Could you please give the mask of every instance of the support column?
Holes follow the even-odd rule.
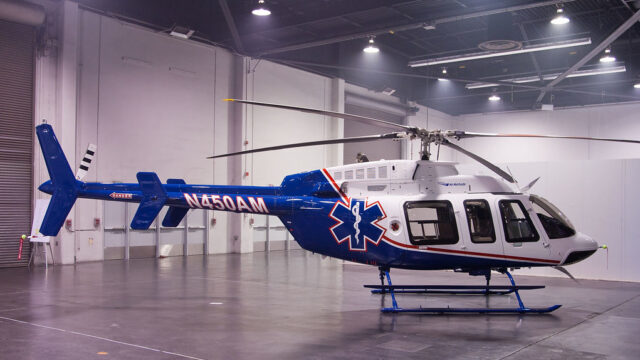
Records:
[[[336,78],[329,79],[330,86],[328,86],[329,93],[327,98],[330,99],[328,106],[328,110],[336,112],[344,112],[345,108],[345,83],[344,79]],[[325,167],[338,166],[343,164],[344,145],[342,144],[325,146]],[[344,120],[340,118],[331,118],[327,117],[325,124],[325,132],[328,139],[340,138],[344,137]]]
[[[242,214],[228,213],[228,248],[230,252],[239,253],[253,252],[253,240],[252,231],[249,221],[250,217],[246,214]],[[241,151],[247,148],[244,144],[248,126],[247,105],[233,104],[230,110],[232,122],[229,127],[229,152]],[[250,80],[248,74],[250,64],[248,58],[239,56],[235,56],[233,62],[233,89],[232,93],[234,98],[247,99],[249,93],[248,89]],[[229,158],[229,184],[242,185],[250,185],[250,178],[244,175],[250,170],[250,156],[236,156]]]
[[[60,46],[58,50],[57,75],[55,130],[70,166],[75,167],[76,133],[77,83],[77,71],[78,61],[77,57],[78,47],[77,41],[79,14],[77,2],[64,1],[61,6],[61,12],[59,22],[58,37]],[[63,264],[73,264],[75,260],[75,222],[69,230],[64,226],[54,241],[54,250],[55,258]],[[75,220],[75,206],[66,218]]]

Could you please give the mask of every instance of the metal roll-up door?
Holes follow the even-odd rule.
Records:
[[[5,267],[26,266],[30,255],[28,241],[23,245],[22,260],[17,259],[20,235],[30,233],[32,215],[33,159],[34,64],[35,27],[0,20],[0,268]]]

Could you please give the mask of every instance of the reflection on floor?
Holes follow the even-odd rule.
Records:
[[[49,268],[0,270],[0,359],[82,359],[97,358],[128,359],[289,359],[328,358],[361,359],[384,358],[447,359],[636,359],[640,353],[640,284],[602,281],[581,281],[579,285],[568,279],[517,276],[516,281],[522,285],[544,284],[546,289],[522,292],[525,304],[532,307],[563,304],[562,308],[549,315],[442,315],[382,314],[378,311],[384,300],[388,306],[391,299],[371,294],[361,285],[378,283],[378,273],[375,267],[347,264],[298,250],[285,252],[199,256],[93,263]],[[517,306],[515,296],[402,295],[397,298],[402,306]],[[394,284],[483,284],[484,278],[446,272],[423,272],[392,270]],[[493,285],[506,285],[508,281],[504,275],[494,274]]]

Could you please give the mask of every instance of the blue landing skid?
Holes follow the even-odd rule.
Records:
[[[507,275],[512,285],[513,286],[491,286],[497,289],[504,288],[508,291],[515,293],[519,306],[516,308],[453,308],[449,307],[443,308],[416,308],[406,309],[399,307],[395,297],[396,288],[406,288],[409,286],[393,286],[391,282],[389,271],[384,271],[389,286],[366,286],[369,287],[378,287],[378,293],[383,293],[382,290],[386,290],[391,294],[392,300],[392,307],[380,309],[384,313],[414,313],[437,314],[462,313],[499,314],[518,314],[535,313],[540,314],[545,313],[549,313],[558,309],[562,305],[555,305],[545,308],[531,308],[525,307],[519,294],[518,290],[541,288],[545,286],[525,286],[517,287],[512,276],[506,269],[500,271]],[[462,285],[453,287],[450,286],[445,289],[464,289],[468,287]],[[411,289],[407,289],[408,291],[425,290],[425,286],[417,286],[417,288]],[[485,289],[480,293],[486,294],[486,286],[474,288]],[[432,285],[431,289],[435,289]],[[426,291],[419,291],[424,293]]]
[[[385,285],[364,285],[365,288],[370,288],[373,294],[384,294],[389,292],[393,289],[396,294],[400,293],[405,294],[409,293],[416,294],[420,293],[429,294],[450,294],[473,295],[503,295],[510,294],[518,290],[532,290],[545,288],[544,285],[510,286],[488,286],[466,285],[395,285],[391,286]]]

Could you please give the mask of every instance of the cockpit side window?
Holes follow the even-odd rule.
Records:
[[[537,195],[531,195],[530,199],[533,205],[533,208],[541,222],[545,231],[550,239],[556,239],[569,237],[575,235],[575,229],[567,217],[556,207],[547,200]]]
[[[520,201],[516,200],[501,200],[499,203],[503,224],[506,241],[514,243],[521,242],[534,242],[539,240],[539,236],[526,210]]]
[[[491,243],[495,242],[495,234],[491,211],[488,202],[485,200],[465,200],[464,204],[471,240],[474,243]]]
[[[453,244],[457,243],[459,238],[457,228],[453,207],[449,201],[420,201],[416,202],[408,202],[404,205],[407,222],[409,230],[410,242],[415,245],[430,245]]]

